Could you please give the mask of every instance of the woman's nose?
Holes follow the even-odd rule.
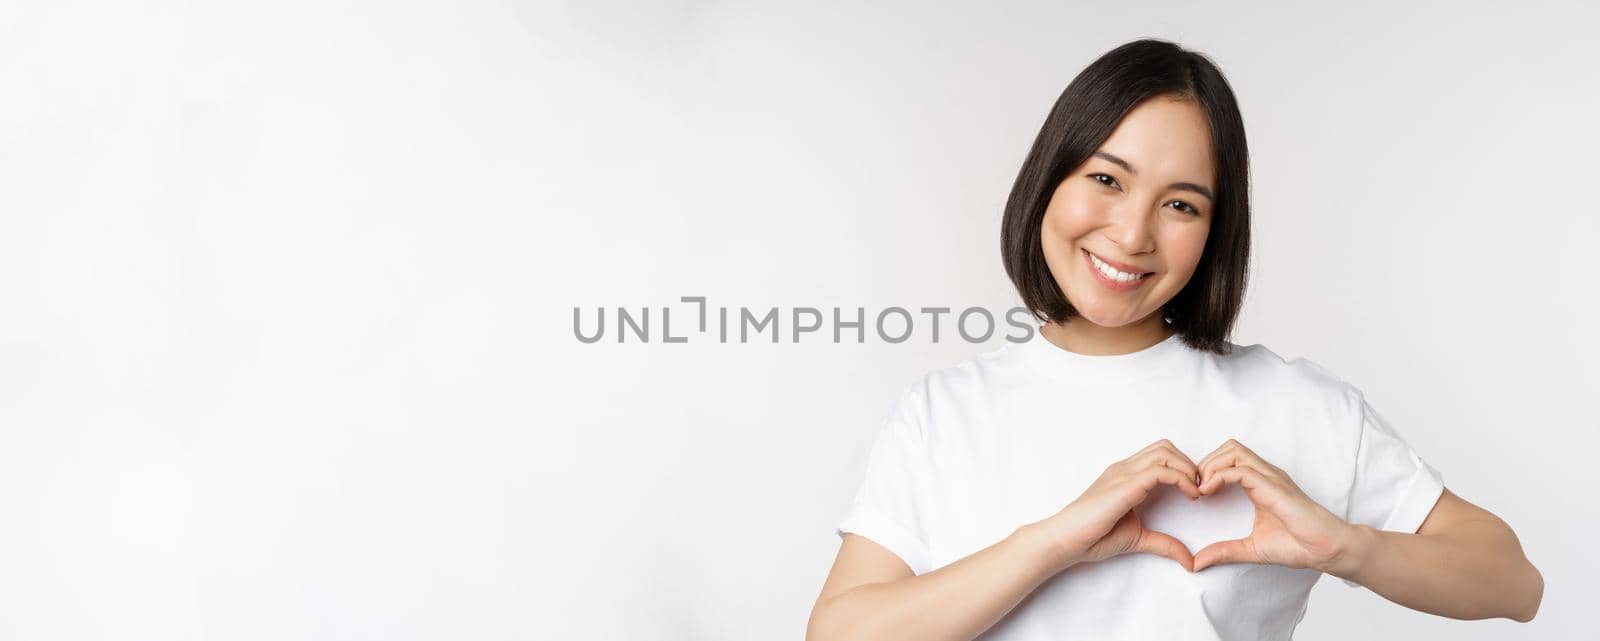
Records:
[[[1147,253],[1154,248],[1154,235],[1152,227],[1156,220],[1154,207],[1139,203],[1129,202],[1130,206],[1118,208],[1106,231],[1107,236],[1129,254]]]

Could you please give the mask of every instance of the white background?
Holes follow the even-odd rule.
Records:
[[[1599,429],[1594,246],[1600,236],[1595,11],[1578,3],[1495,5],[1072,4],[786,3],[94,3],[54,1],[0,4],[0,637],[11,639],[798,639],[839,542],[832,531],[861,478],[867,445],[896,391],[924,372],[999,346],[944,340],[722,344],[701,335],[684,344],[580,343],[572,333],[572,308],[674,306],[680,296],[706,296],[713,307],[1010,307],[1017,302],[998,260],[999,219],[1008,188],[1045,114],[1068,81],[1097,55],[1138,36],[1167,37],[1212,56],[1240,98],[1253,152],[1255,259],[1245,313],[1233,340],[1315,360],[1357,385],[1458,493],[1511,522],[1548,586],[1536,621],[1457,621],[1412,611],[1325,577],[1296,638],[1582,638],[1600,626],[1594,599]]]

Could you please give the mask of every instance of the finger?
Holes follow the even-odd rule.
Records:
[[[1200,491],[1205,495],[1217,489],[1225,482],[1237,482],[1248,491],[1257,487],[1265,481],[1265,477],[1258,471],[1246,466],[1219,467],[1208,474],[1199,486]]]
[[[1282,490],[1258,471],[1248,467],[1231,467],[1224,468],[1200,485],[1199,489],[1202,494],[1214,493],[1224,483],[1238,483],[1246,492],[1247,496],[1254,504],[1272,512],[1282,498]]]
[[[1252,449],[1233,439],[1233,447],[1221,458],[1234,460],[1236,464],[1248,464],[1269,477],[1288,476],[1285,472],[1267,461]]]
[[[1168,558],[1176,561],[1190,572],[1196,571],[1195,564],[1195,558],[1191,555],[1186,546],[1175,538],[1165,533],[1152,530],[1144,529],[1132,548],[1133,552],[1149,553]]]
[[[1194,571],[1197,572],[1211,566],[1234,563],[1263,563],[1248,539],[1235,539],[1209,544],[1194,555]]]
[[[1136,461],[1151,452],[1165,448],[1169,448],[1176,449],[1168,439],[1163,438],[1151,443],[1133,454],[1126,459],[1128,462]]]
[[[1161,466],[1153,466],[1140,471],[1141,487],[1147,496],[1157,483],[1164,483],[1176,486],[1192,499],[1198,499],[1202,494],[1192,477],[1185,473],[1172,468]]]
[[[1202,482],[1207,480],[1219,470],[1227,467],[1242,466],[1254,468],[1264,476],[1272,478],[1287,478],[1287,473],[1267,462],[1254,452],[1236,441],[1230,439],[1227,449],[1212,456],[1200,465],[1200,477]]]
[[[1204,457],[1197,465],[1203,473],[1207,470],[1211,462],[1215,460],[1220,455],[1232,449],[1238,443],[1235,439],[1230,438]]]
[[[1269,466],[1264,467],[1256,461],[1241,455],[1235,451],[1224,454],[1212,461],[1209,468],[1202,469],[1200,478],[1202,484],[1208,481],[1222,470],[1236,467],[1250,469],[1268,478],[1283,478],[1279,473]]]
[[[1173,446],[1169,444],[1151,451],[1143,455],[1135,466],[1139,468],[1154,466],[1163,466],[1176,469],[1195,479],[1199,472],[1199,468],[1184,454]]]
[[[1164,458],[1159,461],[1162,466],[1177,470],[1181,473],[1192,483],[1197,484],[1200,479],[1198,468],[1185,459]]]

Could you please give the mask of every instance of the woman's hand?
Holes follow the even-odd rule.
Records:
[[[1076,563],[1098,561],[1122,554],[1143,552],[1171,558],[1192,572],[1195,560],[1184,544],[1168,534],[1144,528],[1139,517],[1133,508],[1143,502],[1157,485],[1163,483],[1177,486],[1193,500],[1202,496],[1196,484],[1198,467],[1168,440],[1163,438],[1125,459],[1112,464],[1079,497],[1056,514],[1038,523],[1055,550],[1059,570]]]
[[[1217,564],[1236,563],[1271,564],[1294,568],[1313,568],[1326,572],[1333,566],[1355,533],[1355,528],[1307,496],[1283,470],[1272,465],[1234,439],[1230,439],[1200,462],[1200,492],[1209,495],[1226,483],[1239,483],[1256,508],[1252,533],[1247,538],[1211,543],[1194,555],[1194,572]]]

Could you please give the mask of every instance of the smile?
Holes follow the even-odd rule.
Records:
[[[1125,272],[1117,269],[1086,250],[1082,250],[1088,262],[1098,281],[1109,288],[1120,291],[1129,291],[1137,288],[1154,272],[1135,273]]]

